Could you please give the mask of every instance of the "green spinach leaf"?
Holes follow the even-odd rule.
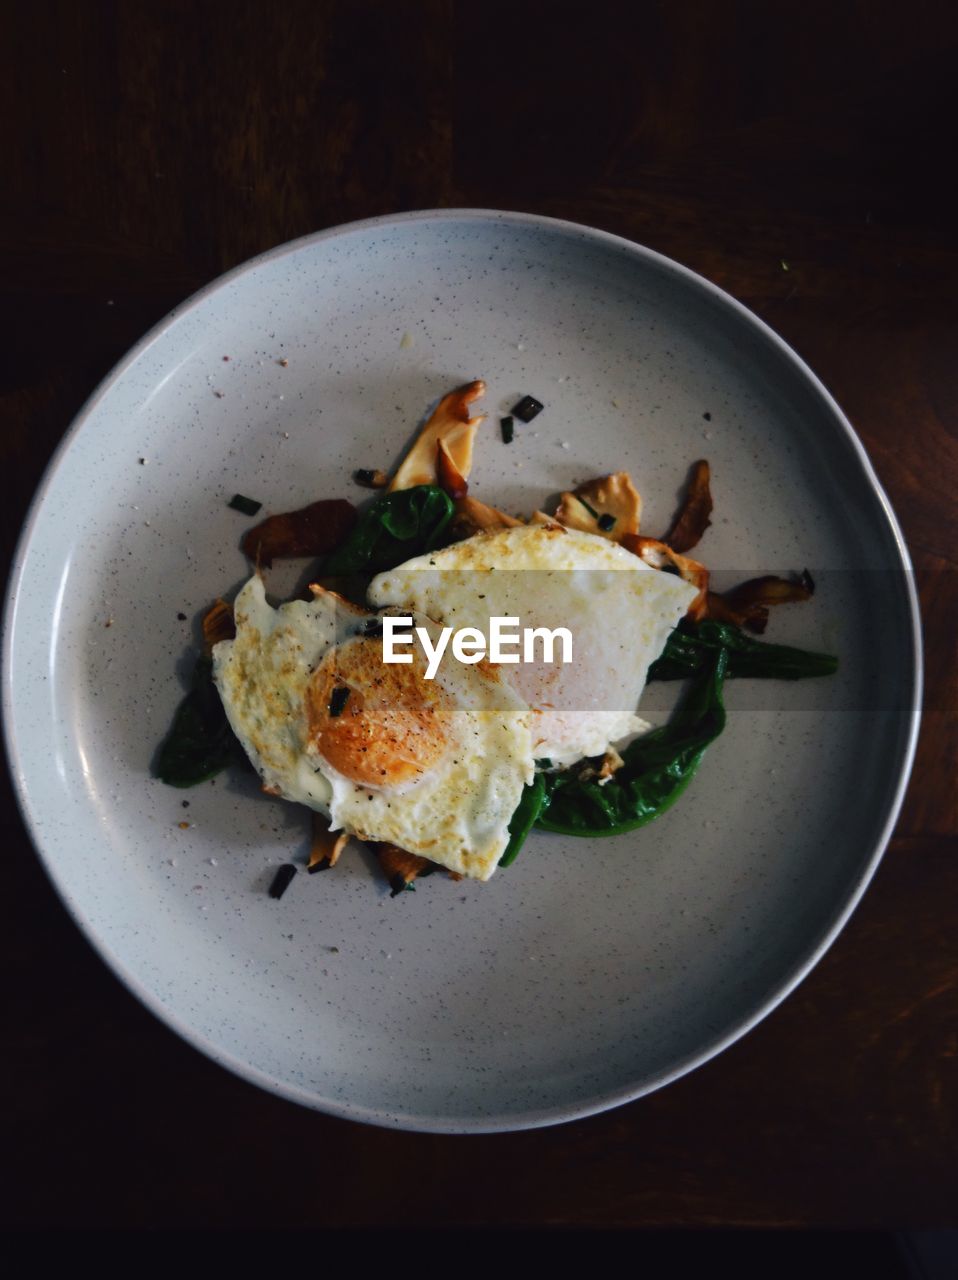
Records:
[[[408,559],[438,547],[454,510],[453,502],[443,490],[435,486],[424,485],[382,494],[361,514],[356,524],[341,544],[322,560],[322,573],[326,576],[344,576],[354,574],[373,574],[392,568]]]
[[[154,767],[155,774],[167,784],[182,788],[191,787],[214,776],[243,755],[241,748],[231,729],[212,677],[212,660],[202,655],[195,665],[190,690],[177,709],[169,733],[159,748]]]
[[[592,780],[583,780],[575,770],[543,775],[549,805],[540,812],[535,825],[542,829],[580,836],[610,836],[642,826],[669,808],[690,782],[707,747],[726,726],[722,690],[729,658],[728,651],[722,647],[710,652],[671,722],[634,741],[623,753],[624,763],[604,785]]]
[[[545,775],[538,773],[534,776],[533,782],[525,787],[517,807],[508,825],[510,840],[498,863],[498,867],[507,867],[514,861],[532,828],[548,803],[548,798]]]
[[[707,667],[713,654],[724,649],[728,654],[728,678],[766,678],[794,680],[834,674],[838,667],[838,658],[832,655],[762,642],[751,638],[736,626],[711,620],[705,620],[696,624],[684,622],[671,634],[661,657],[650,666],[648,680],[674,680],[696,675]]]

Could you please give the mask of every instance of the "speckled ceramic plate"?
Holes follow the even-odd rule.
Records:
[[[281,247],[218,280],[165,319],[113,372],[81,413],[50,467],[23,534],[7,609],[4,695],[8,743],[24,812],[51,878],[79,924],[118,974],[155,1014],[224,1066],[292,1100],[363,1121],[444,1132],[511,1129],[560,1122],[634,1099],[698,1065],[743,1034],[800,980],[835,936],[871,876],[896,815],[912,755],[920,680],[917,613],[902,537],[856,436],[819,381],[773,333],[720,290],[666,259],[610,234],[536,217],[469,211],[404,215],[340,228]],[[811,567],[820,584],[813,603],[780,610],[768,637],[841,654],[839,677],[792,686],[739,682],[728,687],[729,724],[679,805],[645,830],[594,844],[535,834],[514,866],[484,885],[434,877],[393,901],[361,852],[325,876],[299,876],[280,902],[265,893],[277,865],[306,851],[306,811],[260,795],[246,778],[226,776],[184,794],[151,778],[150,761],[180,697],[203,605],[240,584],[247,569],[237,541],[249,522],[225,504],[238,490],[279,511],[332,495],[365,496],[350,483],[354,467],[391,465],[430,403],[449,388],[480,374],[489,386],[473,489],[506,509],[528,509],[587,475],[628,468],[644,495],[646,531],[665,529],[690,462],[711,459],[716,513],[700,555],[731,575]],[[494,419],[527,391],[545,402],[547,410],[506,447]]]

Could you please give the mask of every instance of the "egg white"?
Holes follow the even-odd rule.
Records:
[[[501,667],[502,675],[532,708],[533,752],[561,767],[603,752],[650,728],[636,713],[651,662],[661,653],[669,634],[685,614],[697,590],[674,575],[655,570],[617,544],[594,534],[554,526],[528,525],[487,532],[411,560],[374,578],[368,593],[371,604],[415,610],[453,628],[472,626],[488,634],[490,617],[519,617],[519,627],[568,627],[573,637],[573,659],[569,664],[536,662]],[[443,665],[456,664],[450,656]]]
[[[216,645],[213,652],[214,678],[233,730],[262,777],[265,789],[329,815],[332,830],[344,830],[366,840],[389,842],[463,874],[485,880],[492,874],[509,840],[508,823],[534,770],[528,710],[520,697],[488,667],[446,663],[436,680],[449,713],[442,756],[416,777],[398,784],[360,785],[346,777],[319,754],[310,732],[308,693],[311,676],[331,650],[341,653],[363,633],[370,616],[327,592],[275,608],[268,603],[262,579],[255,575],[241,590],[234,605],[236,638]],[[417,613],[416,624],[427,627],[434,641],[439,628]]]

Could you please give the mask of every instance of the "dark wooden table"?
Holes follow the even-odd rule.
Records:
[[[906,531],[924,599],[929,696],[914,781],[889,852],[854,919],[818,968],[761,1027],[704,1068],[639,1103],[567,1127],[515,1135],[452,1138],[387,1132],[330,1119],[272,1098],[213,1066],[145,1012],[90,951],[43,878],[8,790],[2,798],[7,870],[2,898],[6,1163],[15,1176],[3,1202],[8,1221],[28,1226],[212,1227],[448,1224],[604,1226],[954,1224],[958,1035],[956,717],[958,407],[956,21],[946,4],[816,3],[534,4],[445,0],[130,3],[39,3],[6,7],[0,69],[5,197],[0,218],[4,312],[1,536],[8,560],[30,496],[51,452],[90,389],[142,332],[193,289],[259,250],[337,222],[395,210],[456,205],[539,211],[614,230],[672,256],[726,288],[778,330],[822,376],[858,429]],[[484,1188],[464,1205],[450,1187]]]

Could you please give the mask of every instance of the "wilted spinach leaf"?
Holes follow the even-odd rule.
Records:
[[[697,623],[683,622],[670,636],[662,655],[650,668],[648,680],[675,680],[695,675],[706,667],[714,653],[724,649],[728,654],[728,678],[768,678],[793,680],[834,674],[838,667],[838,658],[832,655],[758,641],[752,638],[736,626],[708,619]]]
[[[444,491],[435,486],[424,485],[381,495],[361,514],[357,523],[339,546],[322,560],[323,576],[343,576],[362,573],[373,574],[392,568],[408,559],[438,547],[454,511],[453,502]]]
[[[622,752],[624,763],[603,786],[594,780],[583,780],[575,770],[543,775],[548,801],[536,821],[537,828],[580,836],[610,836],[642,826],[666,810],[682,793],[696,770],[706,748],[726,726],[722,690],[729,654],[721,648],[711,652],[671,722],[636,740]]]
[[[196,662],[190,689],[176,711],[170,730],[159,750],[154,767],[155,775],[170,785],[183,788],[193,786],[214,776],[229,764],[242,757],[242,750],[230,727],[220,698],[212,678],[212,660],[202,655]]]

